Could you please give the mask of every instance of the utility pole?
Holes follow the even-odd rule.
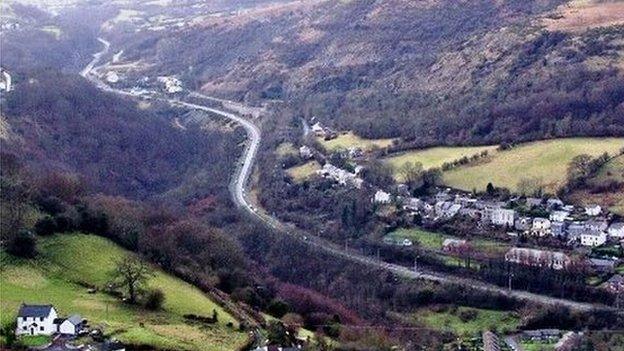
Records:
[[[377,248],[377,260],[380,261],[380,250],[381,249]]]
[[[414,259],[414,265],[413,270],[416,271],[418,270],[418,264],[417,259],[418,261],[418,257],[417,255]]]

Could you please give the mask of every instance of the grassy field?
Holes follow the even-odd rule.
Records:
[[[550,343],[534,341],[523,341],[519,343],[525,351],[553,351],[555,348],[555,343]]]
[[[406,238],[419,243],[424,248],[438,251],[442,249],[443,241],[448,238],[454,239],[458,239],[458,238],[440,233],[432,232],[417,228],[412,228],[408,229],[402,228],[388,234],[391,237],[395,239],[402,239]],[[504,253],[509,248],[507,244],[492,240],[477,238],[471,240],[467,240],[474,248],[480,251],[491,253]]]
[[[53,303],[61,315],[77,313],[88,319],[91,325],[104,327],[106,333],[113,335],[123,342],[148,345],[160,349],[195,350],[233,350],[244,344],[247,335],[225,325],[230,321],[236,326],[235,320],[197,288],[161,271],[157,271],[156,276],[149,281],[150,287],[157,287],[165,293],[166,300],[162,311],[152,312],[124,304],[111,296],[101,293],[89,294],[83,285],[104,286],[109,279],[116,260],[131,254],[105,239],[95,236],[79,234],[61,234],[46,238],[42,238],[38,247],[40,254],[35,260],[18,259],[2,252],[2,268],[0,272],[0,303],[1,321],[3,325],[13,320],[21,303]],[[218,313],[219,321],[216,325],[204,326],[189,324],[184,321],[183,315],[191,313],[210,317],[214,308]]]
[[[287,174],[293,178],[296,182],[300,182],[315,174],[316,171],[321,169],[320,164],[316,161],[310,161],[301,165],[290,168],[286,170]]]
[[[325,140],[321,137],[317,137],[317,140],[329,151],[335,151],[341,149],[347,149],[353,147],[358,147],[364,150],[369,150],[375,146],[383,148],[391,145],[394,139],[365,139],[360,137],[350,132],[342,134],[338,135],[338,137],[331,140]]]
[[[624,192],[620,191],[612,191],[610,192],[594,194],[586,192],[583,192],[575,196],[575,197],[580,204],[598,203],[607,208],[611,211],[624,216]],[[603,166],[596,175],[596,176],[589,180],[590,185],[606,184],[610,182],[624,182],[624,154],[613,159]]]
[[[446,162],[451,162],[460,159],[465,156],[468,157],[478,154],[486,150],[493,153],[497,146],[477,146],[475,147],[435,147],[426,149],[410,151],[386,158],[385,162],[397,170],[404,164],[408,162],[414,163],[419,162],[423,165],[423,168],[427,169],[436,167],[440,167]]]
[[[624,154],[614,158],[605,164],[589,182],[591,184],[599,184],[612,181],[620,182],[624,182]]]
[[[293,155],[297,155],[298,151],[293,144],[288,142],[284,142],[279,145],[275,151],[275,153],[279,156]]]
[[[511,312],[505,311],[471,308],[463,306],[440,311],[433,311],[429,309],[422,309],[413,314],[415,320],[420,323],[434,329],[453,332],[458,335],[468,336],[480,333],[485,330],[491,330],[495,332],[503,334],[513,331],[519,326],[520,322],[519,318]]]
[[[596,156],[606,152],[613,154],[617,153],[624,145],[624,138],[570,138],[535,142],[520,145],[510,150],[504,151],[497,151],[492,154],[491,161],[471,166],[463,166],[444,173],[444,183],[453,187],[469,191],[473,189],[484,190],[489,181],[496,186],[502,186],[515,191],[520,180],[529,178],[538,179],[548,192],[554,192],[564,184],[568,164],[574,156],[581,154]]]

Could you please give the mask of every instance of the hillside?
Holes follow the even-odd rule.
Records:
[[[571,138],[569,139],[558,139],[521,144],[509,150],[501,151],[491,151],[489,156],[473,165],[461,166],[444,173],[443,178],[444,183],[453,187],[469,191],[475,189],[483,192],[490,181],[494,186],[505,187],[511,190],[517,190],[520,180],[536,180],[547,192],[555,193],[565,182],[568,163],[578,154],[588,154],[594,157],[606,152],[614,156],[624,145],[624,139],[618,138],[591,139],[587,138]]]
[[[609,17],[602,22],[600,14],[619,9],[620,1],[508,0],[502,1],[486,0],[459,2],[451,0],[431,1],[384,0],[380,1],[303,1],[249,11],[230,17],[205,19],[192,30],[182,30],[173,34],[143,33],[117,41],[133,54],[125,58],[130,62],[141,60],[155,65],[135,74],[139,77],[155,71],[176,74],[207,93],[252,101],[259,99],[282,99],[305,118],[316,117],[339,130],[353,130],[360,136],[371,138],[401,137],[418,145],[496,144],[505,141],[524,141],[550,137],[624,135],[624,114],[621,103],[624,98],[624,77],[621,64],[624,30],[621,19]]]
[[[131,254],[107,240],[97,236],[80,234],[59,234],[41,240],[38,247],[40,254],[35,260],[19,259],[2,252],[2,265],[0,271],[0,285],[2,326],[12,321],[21,303],[52,303],[63,314],[78,313],[88,320],[92,326],[103,326],[106,333],[130,344],[145,345],[161,349],[192,350],[234,350],[246,343],[246,334],[236,330],[237,322],[197,288],[159,270],[148,286],[162,289],[166,297],[163,312],[150,312],[126,305],[111,296],[101,292],[89,294],[85,286],[104,287],[117,260]],[[211,317],[213,309],[217,311],[220,320],[217,324],[208,326],[189,323],[182,316],[190,313]],[[227,323],[233,323],[234,327],[227,327]]]
[[[2,151],[16,154],[33,169],[73,173],[79,175],[94,190],[136,198],[150,197],[184,185],[188,182],[195,182],[185,191],[181,191],[183,196],[225,193],[229,175],[228,167],[236,162],[237,152],[228,152],[237,148],[238,140],[230,133],[213,129],[191,127],[183,129],[172,126],[172,118],[177,117],[184,120],[185,111],[157,105],[144,106],[136,102],[103,92],[79,77],[49,70],[31,72],[30,83],[19,84],[2,105],[3,123],[12,133],[13,138],[1,139]],[[202,179],[212,179],[208,183]],[[204,167],[207,163],[213,167]]]
[[[624,155],[615,158],[604,165],[588,182],[587,188],[583,189],[577,189],[571,196],[571,198],[581,204],[599,204],[620,215],[624,216]]]

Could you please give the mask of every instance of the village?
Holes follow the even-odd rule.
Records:
[[[417,197],[412,195],[407,184],[399,183],[390,188],[382,189],[365,183],[362,176],[367,161],[366,152],[359,147],[351,147],[340,152],[353,163],[350,170],[340,168],[327,161],[315,174],[333,181],[338,185],[358,189],[365,187],[371,189],[371,201],[377,208],[376,216],[382,218],[390,213],[392,217],[403,216],[412,219],[413,227],[438,227],[446,223],[457,221],[469,223],[478,232],[504,247],[508,247],[503,255],[505,261],[513,264],[562,270],[579,264],[602,277],[600,287],[614,294],[621,295],[624,291],[624,284],[622,247],[624,243],[624,219],[595,204],[582,206],[566,203],[554,196],[531,197],[509,194],[498,196],[486,193],[468,192],[437,185],[429,194]],[[458,257],[468,251],[479,251],[471,243],[470,238],[446,237],[442,243],[441,254]],[[410,237],[390,234],[383,237],[383,244],[410,248],[417,244]],[[330,140],[336,138],[339,133],[317,122],[309,128],[314,137]],[[325,156],[312,145],[304,145],[299,148],[299,156],[306,160]],[[484,256],[477,253],[475,257]]]

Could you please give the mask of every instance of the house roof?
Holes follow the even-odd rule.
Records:
[[[48,317],[53,307],[52,305],[30,305],[22,304],[20,308],[18,313],[18,317]]]
[[[619,284],[624,283],[624,276],[623,276],[619,274],[614,274],[607,282],[610,284]]]
[[[624,229],[624,222],[618,222],[616,223],[612,223],[609,229],[620,230],[620,229]]]
[[[72,315],[65,320],[68,321],[72,324],[76,326],[82,324],[82,322],[83,320],[81,316],[77,315]]]

